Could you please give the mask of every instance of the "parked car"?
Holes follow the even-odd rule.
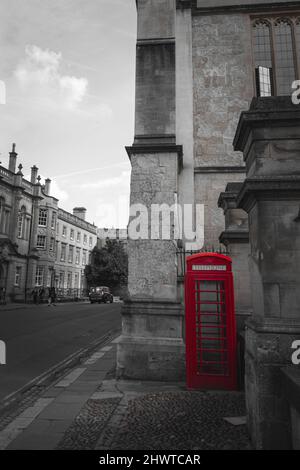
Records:
[[[105,286],[102,286],[98,287],[93,287],[90,289],[89,296],[91,304],[98,302],[99,303],[103,302],[104,303],[113,303],[113,296],[111,293],[109,288]]]

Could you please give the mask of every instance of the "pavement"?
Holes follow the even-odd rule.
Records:
[[[36,450],[58,449],[63,450],[185,450],[232,450],[249,450],[251,446],[244,419],[245,411],[244,394],[239,392],[211,392],[186,390],[185,383],[148,382],[117,380],[115,376],[116,352],[117,338],[105,346],[101,347],[82,363],[67,374],[42,393],[39,397],[3,428],[0,434],[0,449],[17,450],[25,449]]]

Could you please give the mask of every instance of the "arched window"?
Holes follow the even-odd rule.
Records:
[[[295,36],[296,48],[297,52],[298,66],[300,66],[300,18],[299,16],[296,20],[295,29]],[[299,76],[298,78],[300,78]]]
[[[279,17],[259,18],[254,20],[252,24],[253,28],[253,43],[254,59],[256,80],[257,96],[287,96],[292,94],[293,89],[292,85],[295,80],[300,79],[300,18],[292,15],[288,17]]]
[[[17,235],[18,238],[23,238],[24,236],[24,229],[25,221],[26,207],[24,206],[23,205],[19,212],[18,216]]]
[[[253,42],[254,56],[256,80],[257,96],[272,96],[274,87],[273,82],[273,68],[272,57],[271,34],[271,30],[270,23],[265,20],[258,20],[253,23]]]
[[[292,24],[288,18],[280,18],[275,21],[274,27],[275,49],[276,71],[276,75],[277,95],[287,95],[291,94],[292,86],[293,81],[296,79],[296,75],[294,55],[292,28]]]

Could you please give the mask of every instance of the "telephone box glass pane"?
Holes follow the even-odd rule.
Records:
[[[197,372],[198,375],[223,375],[229,375],[227,329],[227,317],[225,295],[225,281],[195,280],[195,305],[196,327]]]

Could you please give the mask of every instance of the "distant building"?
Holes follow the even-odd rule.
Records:
[[[84,272],[85,266],[90,263],[91,252],[97,243],[97,235],[95,226],[85,221],[86,208],[73,208],[73,215],[61,209],[58,209],[58,218],[56,232],[56,244],[55,279],[56,287],[61,288],[68,288],[82,289],[86,288],[86,282]]]
[[[17,155],[14,144],[9,156],[9,169],[0,166],[0,300],[15,301],[29,300],[35,287],[39,288],[45,292],[47,287],[54,286],[60,289],[82,289],[86,287],[84,272],[85,265],[89,262],[90,253],[97,243],[97,237],[96,226],[85,221],[86,208],[75,208],[72,215],[58,207],[58,200],[50,195],[51,179],[46,179],[43,186],[36,166],[31,167],[31,177],[29,182],[24,178],[21,163],[16,172]]]

